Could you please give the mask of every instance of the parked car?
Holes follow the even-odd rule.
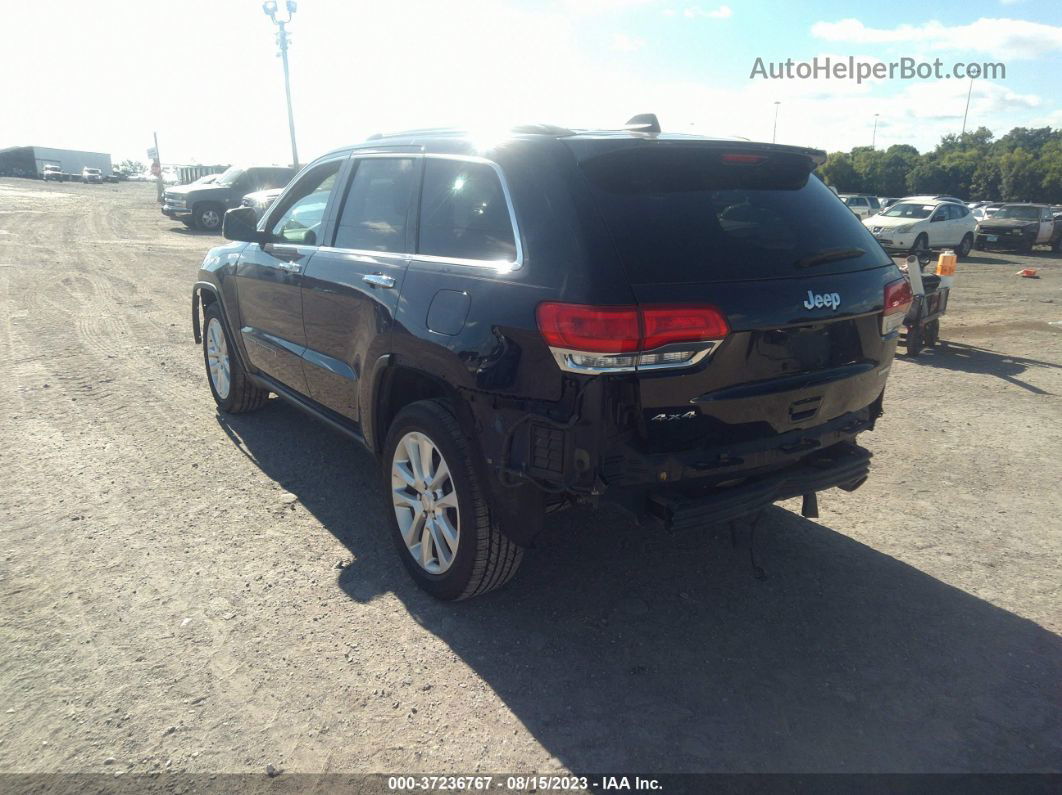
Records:
[[[487,149],[462,133],[422,131],[386,136],[328,154],[308,165],[260,219],[246,206],[225,215],[226,244],[208,252],[193,288],[193,335],[203,346],[208,386],[222,413],[260,409],[272,391],[364,445],[381,460],[394,544],[413,580],[439,599],[457,599],[485,593],[509,580],[550,512],[576,504],[612,503],[674,530],[743,518],[782,498],[804,495],[803,513],[816,516],[816,493],[835,486],[852,491],[869,476],[869,453],[855,443],[859,433],[874,428],[911,290],[896,266],[820,180],[808,177],[826,153],[790,146],[622,131],[579,132],[534,125]]]
[[[966,206],[957,202],[920,197],[905,199],[893,205],[881,213],[865,220],[864,225],[887,251],[898,253],[916,253],[923,257],[928,256],[930,251],[945,248],[953,248],[959,258],[967,257],[973,245],[977,221]]]
[[[1057,221],[1051,207],[1047,205],[1027,204],[1006,204],[990,218],[980,222],[976,231],[976,246],[979,250],[998,249],[1030,252],[1034,245],[1046,245],[1059,252],[1059,242],[1062,237],[1062,222]]]
[[[241,202],[241,206],[251,207],[255,212],[257,218],[260,218],[282,192],[283,188],[272,188],[266,190],[258,191],[244,196]]]
[[[84,167],[81,174],[81,181],[87,183],[102,184],[103,180],[101,169],[98,168]]]
[[[951,202],[961,204],[965,206],[966,204],[963,200],[953,196],[945,195],[917,195],[913,196],[903,197],[902,201],[911,202],[927,202],[931,201],[946,202]]]
[[[880,209],[880,204],[877,197],[866,195],[853,195],[843,194],[838,196],[858,217],[863,218],[869,217],[875,215]]]
[[[51,164],[45,164],[42,169],[42,179],[45,181],[63,181],[63,173],[60,166]]]
[[[294,175],[294,170],[286,167],[262,166],[243,168],[233,166],[219,175],[215,181],[207,184],[192,184],[165,189],[162,210],[162,214],[205,231],[220,231],[223,214],[228,209],[239,206],[243,195],[267,188],[284,187]]]

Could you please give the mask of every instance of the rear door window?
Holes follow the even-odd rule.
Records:
[[[490,164],[452,159],[430,158],[426,160],[421,204],[418,254],[455,259],[513,262],[516,258],[514,226],[498,174]]]
[[[847,209],[821,180],[810,175],[807,157],[778,153],[763,157],[722,159],[725,151],[718,146],[652,145],[617,150],[583,160],[581,167],[615,245],[615,254],[624,261],[632,282],[691,282],[788,278],[854,271],[890,264],[890,260],[854,213]],[[828,251],[837,257],[806,265]]]

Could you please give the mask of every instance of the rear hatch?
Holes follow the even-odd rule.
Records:
[[[633,297],[643,315],[657,308],[714,307],[724,316],[730,330],[696,365],[637,368],[642,433],[652,451],[674,451],[715,444],[741,443],[818,425],[869,405],[880,395],[895,346],[895,333],[883,336],[881,323],[886,286],[901,279],[898,269],[851,211],[810,171],[821,161],[822,152],[742,142],[641,141],[603,153],[576,152],[596,206],[631,285]]]

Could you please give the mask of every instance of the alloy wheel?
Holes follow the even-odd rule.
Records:
[[[391,482],[393,506],[401,535],[408,551],[421,568],[431,574],[443,574],[453,565],[460,539],[460,519],[456,489],[448,466],[440,450],[430,438],[421,432],[411,431],[402,437],[395,449],[391,470]]]
[[[206,339],[206,351],[209,374],[214,390],[223,401],[228,398],[231,386],[231,368],[226,338],[221,324],[217,318],[211,318],[207,326]]]

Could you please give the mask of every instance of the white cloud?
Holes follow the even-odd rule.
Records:
[[[622,11],[627,9],[652,4],[659,0],[561,0],[561,5],[569,12],[586,15]]]
[[[611,43],[612,49],[622,52],[631,53],[638,51],[644,48],[645,44],[645,40],[641,38],[622,33],[617,33],[612,36]]]
[[[1023,0],[999,0],[1000,4],[1006,6],[1016,5],[1025,1]]]
[[[812,35],[823,40],[856,44],[921,44],[932,50],[948,50],[984,53],[998,58],[1027,59],[1040,57],[1052,52],[1062,51],[1062,27],[1023,20],[981,18],[970,24],[957,26],[946,26],[936,20],[918,26],[902,25],[890,29],[866,27],[860,20],[849,18],[834,22],[816,22],[811,29]]]
[[[713,10],[705,10],[699,7],[687,7],[682,14],[687,18],[700,18],[727,19],[731,17],[733,13],[732,9],[726,5],[722,5]]]

